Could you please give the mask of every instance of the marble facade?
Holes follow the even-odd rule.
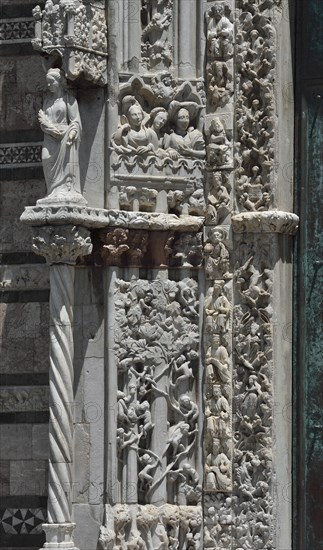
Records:
[[[18,298],[3,305],[4,343],[10,349],[10,338],[20,338],[17,316],[26,316],[25,326],[36,351],[42,337],[40,360],[28,359],[32,372],[48,373],[34,384],[26,375],[18,385],[11,375],[10,350],[4,368],[9,381],[0,392],[1,413],[23,414],[49,412],[42,423],[18,422],[8,444],[8,505],[2,516],[3,532],[10,535],[19,518],[20,533],[45,533],[44,548],[92,550],[156,549],[286,550],[291,548],[291,422],[286,412],[291,402],[291,249],[299,218],[292,212],[293,185],[283,174],[293,160],[293,106],[285,102],[284,91],[292,79],[287,25],[280,0],[108,0],[48,0],[39,6],[29,1],[30,17],[14,31],[33,44],[35,60],[44,57],[38,76],[42,91],[33,122],[45,138],[16,145],[2,144],[5,170],[12,164],[43,170],[44,176],[30,178],[33,188],[17,209],[29,262],[1,267],[3,292]],[[15,444],[20,436],[26,440],[27,455],[19,454],[20,468],[41,471],[45,485],[34,494],[48,499],[22,507],[10,506],[14,476]],[[17,292],[35,292],[44,292],[42,304],[33,300],[21,305]],[[9,233],[2,252],[12,252],[13,241]],[[32,440],[23,423],[40,433]]]

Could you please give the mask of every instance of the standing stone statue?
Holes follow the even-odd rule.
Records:
[[[86,203],[85,199],[81,196],[80,184],[78,150],[81,138],[82,128],[77,101],[68,90],[66,80],[62,71],[56,67],[48,70],[46,78],[49,94],[44,101],[43,109],[39,111],[39,120],[44,136],[42,155],[42,160],[47,190],[47,196],[37,202],[69,202]]]

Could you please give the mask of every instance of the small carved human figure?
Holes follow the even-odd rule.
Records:
[[[215,457],[211,452],[206,459],[205,471],[206,477],[206,490],[223,491],[228,491],[231,487],[231,465],[229,460],[227,456],[223,453],[221,453]]]
[[[213,333],[211,343],[206,353],[206,379],[207,383],[214,383],[215,380],[218,380],[224,383],[228,383],[230,380],[230,360],[228,352],[226,348],[221,344],[219,335]]]
[[[142,466],[142,470],[139,472],[138,477],[143,484],[151,485],[153,478],[150,472],[155,470],[160,460],[155,454],[150,451],[148,455],[147,451],[142,457],[139,457],[139,461]]]
[[[199,414],[199,410],[197,405],[192,401],[188,395],[181,395],[179,399],[179,410],[183,416],[189,424],[192,431],[195,428],[196,422]]]
[[[207,133],[209,137],[208,141],[207,150],[207,159],[209,166],[217,166],[215,167],[226,166],[231,164],[231,145],[227,137],[225,129],[223,124],[219,118],[215,117],[212,121],[208,130]]]
[[[227,400],[222,393],[221,386],[215,384],[211,386],[211,396],[206,401],[205,418],[206,416],[206,436],[209,441],[213,439],[213,437],[226,437],[228,434],[228,424],[230,413],[230,406]]]
[[[147,125],[151,127],[154,131],[157,137],[159,147],[162,145],[162,141],[161,130],[165,125],[167,121],[168,117],[168,114],[165,108],[161,107],[155,107],[150,113],[149,118],[147,122]]]
[[[219,61],[214,61],[208,65],[207,69],[208,85],[208,98],[211,104],[216,108],[220,106],[225,106],[229,100],[231,95],[233,91],[232,80],[232,75],[227,63]]]
[[[209,232],[207,241],[204,247],[205,258],[205,269],[208,279],[229,279],[233,277],[229,272],[230,265],[229,264],[230,255],[228,250],[223,242],[224,233],[220,230],[214,230]]]
[[[259,399],[262,393],[261,386],[258,381],[258,378],[256,374],[251,374],[248,379],[248,381],[241,405],[241,410],[242,414],[247,416],[252,419],[255,415],[258,407]]]
[[[209,11],[207,15],[208,23],[208,32],[207,37],[208,53],[211,58],[222,58],[227,59],[233,55],[233,34],[234,26],[225,14],[224,6],[221,4],[215,4]]]
[[[142,420],[142,424],[140,427],[140,433],[142,436],[147,437],[148,431],[152,430],[154,426],[154,425],[151,420],[150,403],[146,400],[139,404],[138,403],[137,407],[136,411],[138,420]]]
[[[174,123],[174,130],[169,134],[165,135],[163,145],[170,157],[175,160],[182,156],[194,159],[203,159],[205,156],[205,145],[203,136],[201,132],[190,125],[192,120],[196,118],[199,108],[198,104],[191,102],[181,102],[174,100],[169,104],[169,119]]]
[[[46,77],[47,84],[50,94],[45,99],[43,107],[39,112],[39,120],[41,128],[44,133],[44,139],[42,151],[42,160],[47,190],[47,197],[39,202],[51,199],[64,199],[84,203],[86,202],[81,193],[80,184],[78,150],[81,138],[82,126],[77,101],[68,90],[66,81],[63,73],[60,69],[54,68],[48,70]]]
[[[173,374],[175,377],[175,381],[174,383],[175,387],[181,387],[181,384],[188,382],[190,378],[194,378],[192,369],[190,365],[190,361],[187,361],[185,355],[180,355],[174,363]]]
[[[187,440],[189,433],[190,428],[189,424],[181,421],[173,427],[173,430],[170,430],[168,439],[166,443],[166,448],[163,454],[163,457],[171,446],[172,448],[172,455],[174,459],[177,455],[185,450],[187,444]]]
[[[128,239],[129,230],[122,228],[115,228],[107,232],[102,233],[101,239],[103,242],[103,254],[105,261],[106,265],[112,265],[121,266],[123,258],[125,254],[129,249],[129,247],[127,243]]]
[[[230,212],[230,194],[227,187],[226,182],[227,176],[223,175],[221,171],[216,171],[209,174],[209,191],[207,201],[208,202],[206,215],[208,220],[215,224],[219,224],[223,222],[223,221]]]
[[[141,155],[146,155],[158,148],[158,142],[156,132],[151,128],[147,128],[144,123],[145,114],[141,106],[134,96],[125,96],[122,101],[122,115],[120,120],[121,125],[112,137],[112,143],[118,152],[123,153],[129,153]]]

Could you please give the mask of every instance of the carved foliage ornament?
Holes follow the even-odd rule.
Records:
[[[57,227],[51,226],[44,226],[37,231],[38,235],[33,238],[33,244],[32,249],[36,254],[44,256],[48,264],[75,264],[78,257],[87,255],[91,253],[92,247],[89,231],[85,228],[78,226],[62,225]]]

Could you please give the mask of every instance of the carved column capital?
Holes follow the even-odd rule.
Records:
[[[279,233],[291,235],[295,235],[297,231],[299,220],[298,216],[294,213],[276,210],[277,211],[246,212],[237,214],[232,217],[232,225],[234,233],[242,233],[246,232],[251,233]]]
[[[92,247],[89,230],[79,226],[63,225],[61,226],[43,226],[37,230],[37,235],[33,237],[33,243],[32,248],[35,253],[44,256],[48,264],[65,264],[74,265],[79,256],[85,256],[91,253]]]

